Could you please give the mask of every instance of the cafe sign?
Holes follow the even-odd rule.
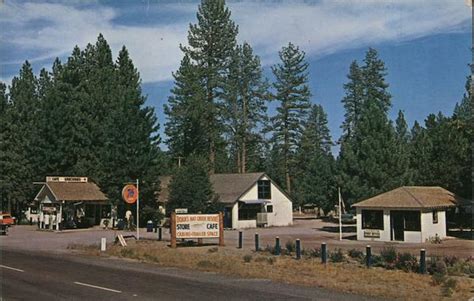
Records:
[[[184,214],[176,215],[176,238],[219,238],[219,215],[217,214],[208,215],[200,214],[196,215]]]
[[[219,238],[219,245],[223,245],[223,218],[222,213],[218,214],[180,214],[172,213],[171,220],[171,226],[172,234],[171,232],[172,247],[176,247],[176,239],[196,239]]]

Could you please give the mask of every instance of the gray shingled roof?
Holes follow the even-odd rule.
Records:
[[[404,186],[375,196],[352,205],[353,207],[366,208],[414,208],[418,209],[429,208],[443,208],[456,206],[463,199],[457,196],[453,193],[441,187],[435,186],[436,187],[414,186]]]
[[[261,172],[260,173],[230,174],[214,174],[210,176],[210,180],[213,186],[214,192],[219,195],[221,203],[234,203],[258,181],[265,174]],[[169,193],[168,187],[171,180],[171,176],[163,176],[159,178],[160,182],[160,187],[161,189],[158,198],[159,202],[165,203],[168,201]]]
[[[108,199],[105,195],[95,183],[91,182],[48,182],[45,184],[47,188],[48,187],[56,199],[56,201],[105,201]]]

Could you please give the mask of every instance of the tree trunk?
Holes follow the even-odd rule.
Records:
[[[238,173],[242,173],[241,162],[241,155],[240,150],[237,145],[236,154],[237,152],[237,171]]]
[[[243,120],[243,128],[244,126],[242,141],[242,146],[241,151],[242,149],[242,154],[241,167],[242,173],[246,173],[246,160],[247,162],[246,153],[246,148],[247,128],[247,104],[247,100],[245,96],[244,95],[242,100]]]

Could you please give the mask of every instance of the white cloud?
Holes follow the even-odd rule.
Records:
[[[300,46],[310,55],[323,55],[346,49],[364,46],[387,41],[402,41],[433,34],[459,30],[464,23],[471,18],[470,10],[461,1],[409,0],[392,0],[388,1],[368,0],[358,0],[344,1],[323,0],[316,3],[309,3],[292,1],[280,2],[257,2],[247,1],[230,3],[233,18],[239,26],[239,39],[249,41],[267,64],[276,62],[278,50],[290,41]],[[99,32],[103,33],[116,54],[121,45],[126,45],[145,82],[161,81],[171,79],[171,72],[177,69],[182,55],[178,47],[179,43],[185,43],[189,22],[195,22],[195,12],[198,4],[157,4],[146,12],[152,14],[164,7],[171,13],[189,16],[189,20],[181,18],[179,22],[172,24],[117,25],[113,20],[123,13],[119,9],[101,6],[69,6],[61,4],[38,3],[12,4],[8,3],[0,11],[0,25],[3,29],[0,33],[0,42],[7,42],[20,50],[36,53],[33,57],[18,57],[18,62],[25,60],[40,60],[68,54],[76,44],[82,48],[88,43],[94,43]]]

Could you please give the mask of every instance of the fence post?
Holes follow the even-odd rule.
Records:
[[[296,258],[297,260],[301,259],[301,244],[300,239],[296,239]]]
[[[426,251],[425,249],[421,249],[420,252],[420,273],[422,274],[426,274]]]
[[[277,236],[275,239],[275,251],[274,249],[275,255],[280,255],[281,253],[280,238]]]
[[[321,245],[321,262],[324,264],[328,263],[327,262],[327,247],[325,242],[324,241]]]
[[[369,269],[371,266],[372,259],[371,256],[371,247],[372,246],[368,245],[366,247],[366,265]]]
[[[243,232],[241,231],[239,231],[238,242],[238,248],[241,249],[242,249],[243,245]]]
[[[259,234],[257,233],[255,233],[255,251],[258,252],[259,250]]]
[[[162,228],[160,225],[158,228],[158,240],[161,241],[162,241]]]

